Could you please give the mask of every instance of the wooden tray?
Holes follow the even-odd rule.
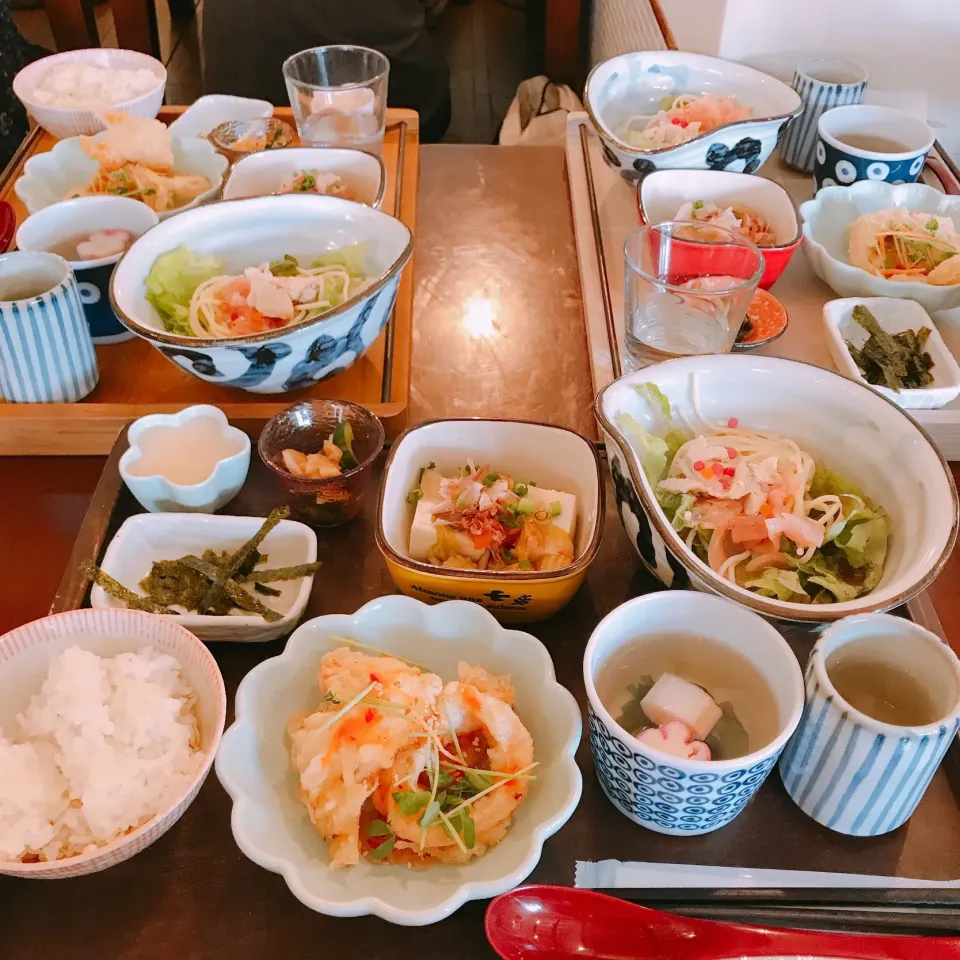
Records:
[[[139,960],[162,960],[176,953],[234,960],[309,956],[318,943],[335,942],[345,955],[378,957],[441,956],[452,951],[462,958],[492,957],[483,935],[483,904],[468,904],[450,918],[428,928],[394,928],[375,918],[341,920],[311,913],[296,900],[281,877],[260,869],[241,853],[231,836],[229,800],[213,775],[182,819],[161,841],[129,861],[75,884],[27,884],[0,876],[0,901],[11,916],[3,931],[9,956],[55,956],[57,939],[68,924],[78,957],[116,956],[116,943]],[[745,811],[726,828],[702,837],[666,837],[646,831],[621,817],[604,797],[595,775],[586,735],[576,756],[584,778],[583,798],[571,821],[547,843],[531,881],[572,885],[576,860],[629,860],[847,872],[937,880],[954,878],[960,861],[960,807],[946,768],[938,772],[909,825],[883,837],[860,839],[835,834],[802,815],[773,774]],[[918,889],[772,890],[616,890],[616,895],[692,915],[798,925],[894,928],[902,932],[960,928],[960,890],[926,887]],[[642,569],[617,517],[615,496],[609,489],[604,537],[586,583],[560,617],[528,627],[551,650],[558,680],[586,707],[582,673],[583,645],[599,619],[628,598],[659,588]],[[375,499],[372,495],[361,516],[342,528],[318,531],[318,558],[322,562],[304,618],[354,611],[364,603],[395,590],[374,544]],[[77,569],[82,560],[99,556],[124,519],[142,511],[118,477],[117,462],[127,443],[122,433],[105,467],[51,612],[74,609],[87,604],[87,586]],[[210,644],[225,678],[230,707],[240,680],[256,664],[281,652],[283,640],[264,644]],[[264,517],[284,496],[273,474],[255,457],[242,492],[223,512]],[[921,597],[910,612],[929,629],[940,630],[928,601]],[[786,634],[798,656],[805,659],[814,639],[802,628]],[[255,438],[263,422],[241,421],[236,424]],[[144,923],[143,902],[148,901],[151,923]],[[377,464],[375,485],[381,481],[382,459]],[[58,925],[45,922],[51,915],[62,918]]]
[[[334,397],[363,403],[381,419],[390,438],[403,430],[409,398],[414,281],[412,257],[402,276],[393,313],[386,329],[360,360],[344,372],[309,389],[273,396],[252,394],[207,383],[185,373],[142,339],[96,347],[100,368],[100,384],[85,400],[75,404],[11,404],[0,401],[0,455],[101,455],[108,454],[123,424],[149,413],[175,412],[192,403],[210,403],[219,406],[230,417],[267,418],[306,397]],[[419,160],[419,117],[413,110],[388,109],[383,155],[388,181],[382,209],[400,218],[415,233]],[[37,127],[0,178],[0,197],[13,205],[20,223],[28,214],[13,188],[27,158],[50,150],[57,140]],[[158,118],[169,124],[185,107],[164,107]],[[292,123],[291,109],[275,108],[275,115]]]
[[[568,116],[566,143],[568,177],[594,386],[596,392],[622,373],[624,264],[623,247],[626,237],[640,226],[635,189],[627,185],[604,161],[600,144],[585,113],[575,113]],[[803,250],[797,250],[785,272],[772,289],[788,311],[789,325],[785,333],[770,345],[756,349],[756,353],[805,361],[833,371],[834,367],[823,328],[822,311],[824,303],[838,296],[812,273]],[[960,397],[943,409],[908,411],[925,427],[947,460],[960,460]],[[758,173],[782,185],[797,204],[812,197],[812,179],[784,166],[776,153]],[[945,159],[933,151],[923,181],[942,190],[941,176],[954,192],[960,192],[960,185]],[[937,326],[954,355],[960,358],[960,308],[937,314]]]

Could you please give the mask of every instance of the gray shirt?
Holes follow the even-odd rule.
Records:
[[[316,46],[341,43],[364,45],[381,51],[390,59],[389,105],[415,109],[427,119],[443,104],[449,89],[449,72],[443,56],[426,29],[424,4],[420,0],[205,0],[203,7],[203,85],[205,93],[225,93],[266,99],[278,105],[288,102],[281,71],[284,60],[295,52]]]

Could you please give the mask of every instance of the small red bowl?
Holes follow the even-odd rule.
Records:
[[[768,289],[780,277],[801,241],[801,224],[795,204],[781,186],[761,176],[723,171],[697,170],[661,170],[650,174],[637,185],[638,216],[642,225],[675,220],[680,209],[685,203],[698,200],[711,201],[722,207],[737,205],[765,218],[772,225],[778,241],[775,245],[761,247],[766,267],[759,283],[760,289]]]

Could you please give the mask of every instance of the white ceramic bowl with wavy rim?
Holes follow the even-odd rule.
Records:
[[[661,50],[625,53],[594,66],[586,82],[584,104],[601,141],[607,163],[629,181],[639,180],[656,169],[712,169],[754,173],[770,157],[786,124],[803,110],[799,96],[785,82],[741,64],[693,53]],[[680,145],[647,151],[630,145],[619,136],[623,126],[633,115],[655,116],[661,98],[682,93],[733,96],[752,113],[748,119],[718,127]]]
[[[735,818],[763,784],[799,723],[804,705],[803,673],[792,649],[774,627],[751,611],[720,597],[674,591],[649,594],[629,600],[608,614],[594,629],[584,653],[583,672],[589,708],[590,741],[597,777],[607,798],[625,817],[654,832],[676,836],[698,836],[719,829]],[[763,680],[774,701],[777,714],[776,734],[744,756],[705,762],[671,756],[647,746],[619,724],[597,692],[597,679],[621,650],[667,634],[702,636],[748,660]],[[623,677],[620,682],[627,683],[638,678]]]
[[[173,619],[126,609],[83,609],[52,615],[19,627],[0,637],[0,726],[9,738],[18,730],[16,715],[26,709],[33,695],[39,692],[53,658],[75,644],[104,658],[150,646],[178,658],[184,675],[197,696],[198,721],[205,760],[190,786],[166,809],[130,833],[97,850],[59,861],[25,864],[0,861],[0,874],[43,879],[61,879],[102,871],[139,853],[169,830],[190,806],[212,767],[225,722],[226,694],[223,680],[215,660],[200,640]]]
[[[412,234],[405,224],[390,215],[358,203],[320,195],[285,195],[225,201],[190,211],[164,222],[134,242],[113,273],[110,300],[124,325],[151,344],[186,372],[205,381],[257,393],[281,393],[311,385],[347,369],[370,347],[383,330],[395,300],[402,271],[412,253]],[[157,258],[183,244],[199,256],[213,255],[223,262],[225,271],[235,273],[290,254],[307,263],[320,254],[358,243],[367,244],[365,270],[372,283],[341,305],[310,321],[257,334],[223,339],[193,338],[165,332],[161,318],[146,298],[145,280]]]
[[[223,189],[223,200],[279,194],[284,183],[303,171],[338,174],[344,184],[356,190],[360,202],[377,209],[381,207],[386,185],[386,176],[383,162],[380,158],[359,150],[324,147],[295,147],[278,150],[266,150],[247,155],[236,162],[228,174]]]
[[[186,408],[175,414],[151,414],[136,420],[128,430],[129,447],[120,458],[118,468],[125,485],[148,512],[178,512],[213,513],[234,498],[242,487],[248,473],[251,453],[251,442],[248,435],[230,424],[222,410],[212,405],[198,404]],[[236,452],[217,461],[208,477],[198,484],[177,484],[161,473],[146,475],[134,473],[132,469],[143,455],[139,442],[148,431],[158,428],[181,431],[188,423],[205,420],[215,423],[223,439],[230,439],[238,448]]]
[[[740,354],[677,359],[656,364],[612,382],[597,395],[595,410],[606,440],[621,519],[644,564],[667,586],[691,585],[737,601],[762,614],[780,619],[823,624],[857,613],[878,612],[896,608],[924,590],[942,569],[956,541],[958,522],[957,492],[950,469],[922,427],[896,405],[868,387],[827,370],[796,361]],[[645,426],[654,423],[647,404],[633,389],[636,384],[654,382],[669,399],[675,415],[679,412],[691,425],[701,423],[694,398],[694,376],[702,414],[716,424],[737,417],[741,425],[788,438],[860,487],[890,516],[891,530],[882,580],[874,590],[851,601],[809,606],[762,597],[719,577],[686,546],[657,503],[654,492],[626,438],[615,422],[620,413],[630,413]]]
[[[72,190],[83,187],[90,182],[99,170],[99,164],[84,151],[77,136],[59,142],[49,152],[37,155],[26,161],[22,174],[15,184],[15,192],[24,203],[31,214],[68,198]],[[173,138],[172,143],[175,173],[203,175],[210,181],[211,186],[188,204],[156,214],[161,222],[218,197],[228,163],[207,140],[196,138]]]
[[[937,286],[919,282],[899,282],[876,276],[849,263],[848,246],[850,226],[862,215],[892,208],[901,208],[950,219],[960,231],[960,197],[944,194],[930,186],[918,183],[893,185],[877,181],[861,181],[849,186],[822,187],[814,199],[801,204],[799,210],[803,223],[803,250],[814,273],[841,297],[888,297],[915,300],[931,314],[960,305],[960,283],[949,286]]]
[[[106,48],[90,48],[61,52],[30,63],[18,72],[13,81],[13,91],[39,125],[59,139],[94,134],[106,128],[98,115],[107,110],[119,109],[133,116],[155,119],[163,102],[167,73],[162,63],[149,55],[131,50]],[[39,102],[33,94],[34,89],[51,69],[61,64],[83,62],[94,66],[133,70],[146,69],[155,75],[156,83],[152,88],[137,97],[95,110],[57,107]]]
[[[283,876],[294,895],[314,911],[333,916],[375,915],[394,923],[413,926],[433,923],[445,918],[469,900],[486,899],[511,889],[529,875],[540,858],[543,842],[566,823],[579,802],[583,781],[574,757],[581,735],[581,713],[572,695],[555,680],[552,661],[545,647],[531,635],[502,628],[490,614],[470,602],[454,601],[430,607],[409,597],[391,596],[369,602],[353,615],[330,615],[307,622],[291,636],[282,655],[257,665],[241,682],[236,699],[236,721],[225,733],[216,764],[218,778],[233,799],[232,830],[240,849],[256,863]],[[285,726],[293,712],[315,708],[318,701],[317,672],[322,655],[340,645],[331,636],[348,637],[422,663],[446,680],[455,679],[459,660],[511,675],[517,694],[516,711],[533,736],[538,775],[502,843],[464,866],[437,866],[420,870],[364,862],[354,867],[332,872],[325,842],[313,827],[296,791],[297,777],[290,764]]]

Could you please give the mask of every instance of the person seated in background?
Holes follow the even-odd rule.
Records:
[[[277,105],[289,102],[281,71],[284,60],[303,49],[332,44],[356,44],[380,50],[390,61],[388,105],[415,109],[420,115],[420,142],[437,142],[451,122],[450,73],[441,51],[427,30],[424,0],[222,0],[204,0],[202,16],[202,67],[204,92],[230,94],[265,99]]]
[[[20,69],[34,60],[46,55],[47,51],[34,46],[23,38],[13,20],[9,0],[0,0],[0,172],[9,162],[29,130],[26,112],[14,93],[12,87],[13,79]]]

